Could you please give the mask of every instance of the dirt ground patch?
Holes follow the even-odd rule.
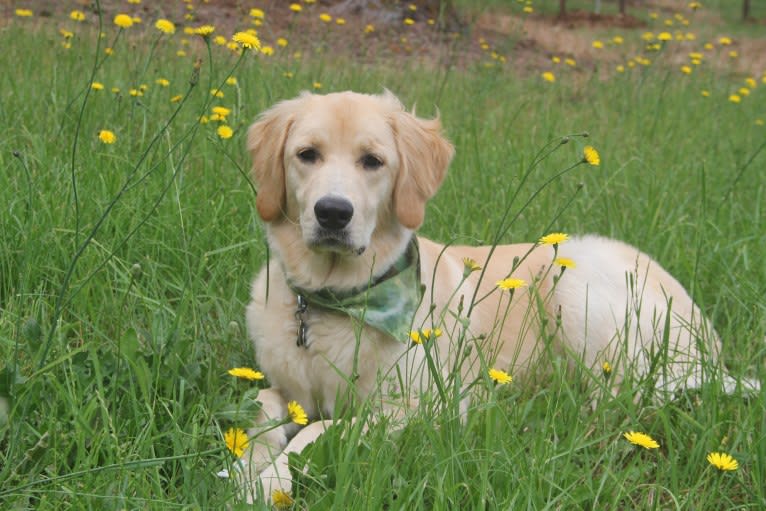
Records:
[[[512,5],[500,11],[483,12],[470,19],[452,8],[440,10],[440,0],[414,0],[415,10],[410,9],[410,3],[381,0],[319,0],[312,4],[303,3],[301,13],[292,12],[288,0],[263,0],[256,2],[233,0],[143,2],[137,5],[115,0],[104,0],[100,3],[105,20],[111,20],[117,12],[127,12],[148,21],[164,16],[181,27],[214,24],[218,34],[229,36],[235,31],[253,26],[250,9],[256,6],[266,13],[264,24],[256,29],[264,43],[273,45],[278,37],[287,37],[294,48],[308,47],[320,40],[331,46],[335,55],[367,61],[416,55],[423,63],[443,64],[448,57],[451,65],[461,67],[479,61],[492,65],[492,60],[511,62],[515,72],[537,72],[549,68],[553,56],[575,59],[579,68],[611,68],[644,51],[645,44],[639,36],[652,28],[646,20],[634,15],[654,11],[667,18],[685,10],[686,3],[675,0],[649,0],[630,7],[628,15],[602,14],[580,11],[569,12],[564,16],[524,15]],[[720,52],[706,60],[717,66],[743,73],[760,73],[766,70],[766,39],[739,39],[724,53]],[[59,18],[65,25],[70,9],[76,7],[90,14],[95,10],[93,1],[60,2],[53,0],[32,0],[24,3],[44,22]],[[703,10],[694,13],[694,26],[688,30],[704,29],[712,40],[725,34],[717,32],[722,23],[715,12]],[[688,53],[703,45],[703,40],[693,44],[669,46],[671,63],[688,61]],[[601,35],[618,33],[624,34],[625,44],[621,47],[593,48],[593,41]],[[0,0],[0,8],[6,23],[13,19],[13,11],[19,2]],[[321,12],[332,16],[331,23],[323,23],[318,17]],[[728,57],[728,51],[737,51],[736,59]],[[364,32],[368,24],[375,28],[372,33]],[[345,21],[343,25],[336,24],[339,18]],[[408,19],[414,21],[410,26],[404,22]],[[194,19],[186,19],[191,12]]]

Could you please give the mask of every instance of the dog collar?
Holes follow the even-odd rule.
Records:
[[[341,292],[328,288],[315,291],[309,291],[287,283],[297,297],[298,304],[295,315],[298,325],[297,345],[307,347],[307,327],[305,315],[309,307],[334,311],[343,313],[358,321],[382,331],[401,342],[408,342],[412,321],[424,293],[424,288],[420,280],[420,264],[418,243],[414,235],[404,253],[384,274],[366,285]]]

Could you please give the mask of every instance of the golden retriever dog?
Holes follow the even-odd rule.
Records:
[[[682,285],[649,256],[622,242],[595,236],[574,237],[556,245],[529,243],[500,246],[447,246],[413,234],[423,221],[427,201],[438,191],[455,150],[442,134],[439,119],[423,119],[405,110],[396,96],[387,91],[377,96],[347,92],[319,95],[305,93],[267,109],[249,129],[248,142],[257,189],[257,211],[265,224],[271,259],[254,280],[246,315],[259,366],[272,386],[258,392],[262,406],[241,464],[251,500],[261,483],[267,500],[274,489],[291,490],[287,453],[300,450],[318,437],[343,407],[364,398],[399,417],[418,402],[418,397],[433,390],[436,375],[447,380],[458,371],[462,382],[471,382],[493,367],[519,377],[543,354],[558,353],[599,373],[605,360],[614,367],[610,383],[619,384],[628,372],[641,376],[653,369],[657,388],[667,390],[699,386],[720,350],[718,337]],[[291,400],[301,404],[310,419],[324,418],[303,428],[285,421]],[[564,256],[576,264],[564,270],[553,261]],[[659,353],[664,367],[653,367]]]

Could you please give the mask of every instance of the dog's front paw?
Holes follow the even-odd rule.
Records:
[[[292,489],[292,479],[287,465],[281,466],[278,459],[275,463],[267,467],[258,477],[259,482],[262,488],[266,500],[278,505],[292,503],[292,499],[291,495]]]

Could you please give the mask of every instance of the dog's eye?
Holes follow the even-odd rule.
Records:
[[[383,165],[383,161],[378,157],[374,155],[370,154],[366,154],[366,155],[362,157],[361,162],[363,167],[367,170],[376,170]]]
[[[319,154],[317,150],[312,148],[301,149],[297,154],[298,158],[304,163],[311,164],[316,163],[319,158]]]

